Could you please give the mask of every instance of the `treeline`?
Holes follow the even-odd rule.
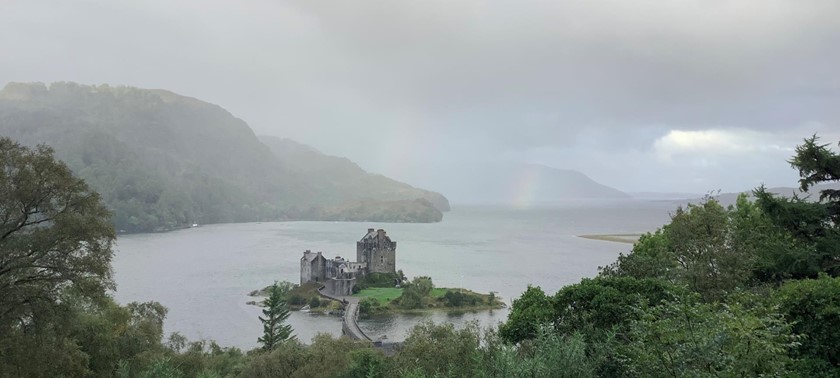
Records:
[[[147,90],[129,87],[89,86],[72,83],[34,84],[10,83],[0,93],[0,134],[30,146],[45,143],[53,147],[57,156],[99,193],[113,215],[112,221],[118,231],[135,232],[163,231],[198,224],[229,222],[281,220],[351,220],[429,222],[440,220],[440,211],[448,210],[448,201],[440,194],[415,188],[379,175],[369,174],[348,160],[325,155],[311,148],[290,141],[273,138],[258,139],[246,123],[217,106],[162,90]]]

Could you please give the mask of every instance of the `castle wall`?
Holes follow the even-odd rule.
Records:
[[[370,272],[395,273],[395,249],[389,249],[379,248],[371,252]]]
[[[311,271],[311,263],[305,259],[301,259],[301,263],[300,284],[302,285],[310,281],[312,276]]]
[[[304,284],[311,281],[324,282],[326,277],[326,266],[325,268],[326,259],[322,256],[321,252],[313,253],[307,250],[301,259],[301,274],[300,283]]]
[[[341,279],[331,278],[326,281],[326,290],[328,294],[338,296],[348,296],[352,295],[352,291],[354,286],[355,286],[356,280],[355,278],[345,279]]]

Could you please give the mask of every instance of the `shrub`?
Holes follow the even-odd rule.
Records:
[[[309,306],[312,308],[315,308],[320,307],[321,303],[321,301],[319,297],[315,296],[311,298],[309,302]]]
[[[303,305],[306,303],[306,299],[299,294],[293,294],[289,296],[289,298],[288,303],[292,305]]]

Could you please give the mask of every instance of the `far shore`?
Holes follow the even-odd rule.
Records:
[[[622,243],[633,244],[637,243],[642,234],[591,234],[587,235],[578,235],[578,237],[588,239]]]

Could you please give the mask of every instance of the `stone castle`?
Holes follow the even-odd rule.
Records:
[[[370,228],[364,236],[357,242],[356,261],[353,262],[339,256],[329,260],[320,252],[305,251],[301,259],[301,285],[310,282],[324,283],[324,292],[331,295],[342,296],[350,296],[357,280],[371,273],[396,273],[396,262],[395,257],[396,243],[389,238],[383,229],[375,230]]]

